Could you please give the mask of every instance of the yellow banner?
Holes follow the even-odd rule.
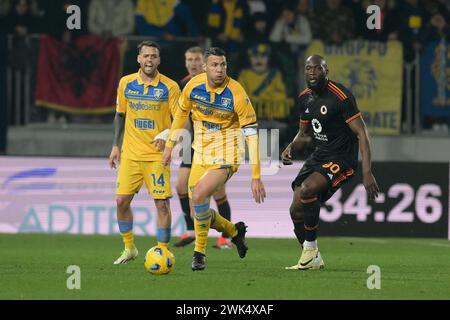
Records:
[[[313,41],[306,52],[306,56],[317,54],[323,56],[327,62],[329,70],[329,78],[347,87],[356,98],[357,104],[371,133],[386,135],[395,135],[400,133],[401,119],[402,82],[403,64],[402,47],[399,41],[390,41],[386,43],[363,41],[347,41],[341,46],[324,46],[321,41]]]

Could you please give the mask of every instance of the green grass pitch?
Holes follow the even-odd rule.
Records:
[[[193,246],[172,249],[176,257],[175,269],[171,274],[163,276],[153,276],[147,273],[143,266],[143,258],[146,251],[155,244],[155,237],[136,237],[136,243],[140,252],[138,259],[126,265],[115,266],[111,263],[120,253],[122,246],[120,236],[84,236],[32,234],[10,235],[2,234],[0,238],[0,299],[129,299],[196,300],[257,299],[268,300],[291,299],[295,300],[312,299],[450,299],[450,242],[446,240],[427,239],[319,238],[319,245],[327,268],[321,271],[284,270],[285,266],[296,264],[299,250],[295,239],[248,239],[249,250],[246,259],[239,259],[236,250],[219,250],[212,248],[215,239],[209,239],[207,254],[207,269],[202,272],[192,272],[190,268]],[[66,272],[68,265],[78,265],[81,270],[81,290],[67,290],[66,283],[69,276]],[[366,268],[371,265],[378,265],[381,271],[381,289],[369,290],[366,285],[369,275]]]

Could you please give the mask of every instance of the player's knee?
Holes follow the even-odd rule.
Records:
[[[117,197],[116,198],[116,203],[119,210],[124,211],[128,210],[130,206],[130,202],[131,202],[127,197],[123,197],[119,196]]]
[[[194,204],[201,204],[205,202],[207,197],[206,193],[202,189],[201,187],[197,186],[196,186],[193,191],[192,194],[192,200]]]
[[[159,214],[165,214],[163,215],[170,214],[170,212],[168,202],[169,201],[165,200],[157,199],[159,200],[155,200],[155,205]]]
[[[314,189],[315,188],[312,188],[310,184],[306,183],[302,183],[300,191],[300,198],[302,199],[306,199],[314,197],[316,193]]]

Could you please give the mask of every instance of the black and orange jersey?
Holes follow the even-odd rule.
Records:
[[[349,122],[361,116],[354,97],[349,90],[342,85],[333,81],[328,80],[326,84],[318,94],[310,89],[306,89],[299,95],[300,109],[300,121],[302,125],[311,125],[316,147],[311,156],[318,160],[326,160],[336,156],[343,157],[348,160],[350,165],[355,166],[357,165],[359,147],[357,138],[348,125]]]

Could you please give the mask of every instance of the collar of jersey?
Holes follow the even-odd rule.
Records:
[[[231,77],[227,76],[221,86],[220,86],[216,88],[211,88],[208,83],[207,78],[205,82],[206,88],[206,90],[209,92],[213,92],[219,94],[221,94],[224,90],[228,84]]]
[[[139,85],[151,86],[156,87],[158,84],[160,80],[160,74],[157,70],[157,74],[150,84],[146,84],[142,79],[141,74],[142,71],[139,68],[137,80]]]

